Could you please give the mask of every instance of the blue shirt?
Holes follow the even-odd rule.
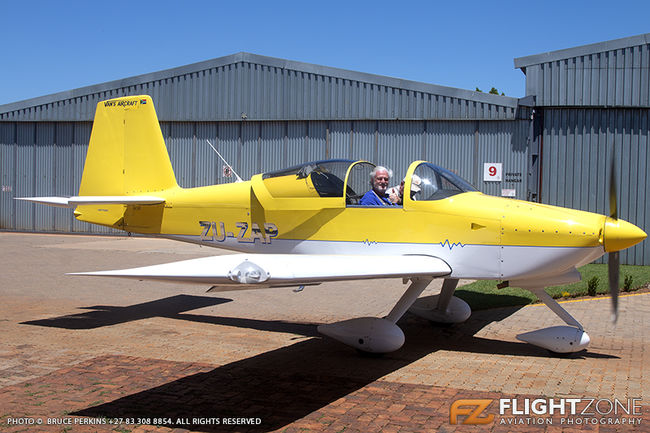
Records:
[[[374,190],[371,190],[366,193],[362,197],[359,202],[360,205],[373,206],[393,206],[393,203],[390,202],[388,194],[384,194],[381,198]]]

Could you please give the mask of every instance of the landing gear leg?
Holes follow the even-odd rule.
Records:
[[[436,323],[447,324],[461,323],[467,320],[471,314],[471,309],[467,303],[459,298],[453,295],[458,283],[458,279],[445,279],[440,294],[426,297],[418,299],[409,310],[412,313],[426,319]]]
[[[321,325],[317,328],[319,332],[363,352],[375,353],[387,353],[397,350],[403,345],[405,338],[403,332],[395,323],[406,313],[433,278],[412,278],[412,283],[396,304],[388,315],[384,318],[369,317],[357,318],[330,324]]]
[[[550,296],[545,291],[543,287],[535,287],[531,288],[525,288],[537,296],[540,300],[569,326],[556,326],[542,329],[517,335],[516,338],[520,340],[546,349],[552,352],[559,353],[569,353],[581,351],[588,346],[590,339],[580,323],[563,308]]]
[[[396,323],[409,309],[432,280],[433,279],[413,278],[410,286],[390,312],[386,317],[386,320]]]

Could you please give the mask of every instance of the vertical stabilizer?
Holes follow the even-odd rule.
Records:
[[[143,195],[176,187],[176,181],[152,100],[149,96],[131,96],[99,102],[97,108],[78,196],[104,196]]]

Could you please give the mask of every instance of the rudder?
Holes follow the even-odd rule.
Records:
[[[176,181],[152,100],[150,96],[143,95],[112,99],[98,103],[79,191],[79,196],[107,196],[140,195],[176,187]]]

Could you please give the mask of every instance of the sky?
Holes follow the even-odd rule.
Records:
[[[147,1],[61,1],[0,0],[0,36],[3,44],[0,62],[0,105],[243,52],[471,90],[478,88],[486,92],[494,87],[508,96],[525,97],[525,75],[514,67],[514,58],[631,36],[650,32],[650,2],[644,1],[491,1],[299,1]]]

